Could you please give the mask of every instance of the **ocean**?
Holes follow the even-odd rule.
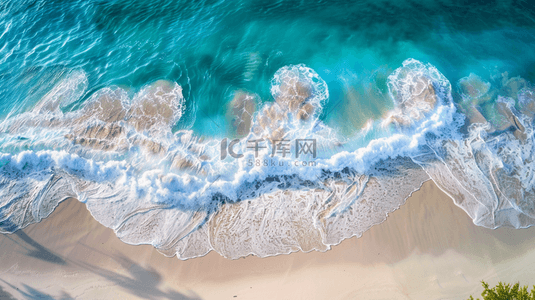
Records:
[[[151,244],[164,254],[185,259],[201,256],[213,250],[231,259],[253,254],[262,257],[298,251],[325,250],[349,237],[356,236],[380,223],[426,181],[431,179],[480,226],[525,228],[535,224],[534,132],[535,102],[535,6],[526,1],[418,1],[222,1],[35,1],[0,1],[0,232],[9,233],[46,218],[61,201],[73,197],[84,203],[97,221],[114,230],[120,239],[129,244]]]

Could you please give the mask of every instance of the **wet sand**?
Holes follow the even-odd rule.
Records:
[[[325,299],[466,299],[471,294],[478,297],[482,290],[480,281],[485,280],[493,284],[503,281],[535,285],[535,228],[517,230],[505,228],[493,230],[475,226],[469,217],[429,180],[408,199],[406,204],[389,216],[385,222],[370,229],[360,238],[348,239],[326,252],[296,253],[261,259],[253,256],[236,260],[228,260],[213,251],[204,257],[185,261],[165,257],[149,245],[128,245],[120,241],[112,231],[94,220],[83,204],[74,199],[66,200],[46,219],[14,234],[0,236],[0,298],[30,299],[50,297],[54,299]]]

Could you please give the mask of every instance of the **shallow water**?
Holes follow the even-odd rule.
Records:
[[[535,8],[527,2],[497,2],[482,4],[384,1],[350,4],[340,1],[306,3],[299,1],[206,1],[202,2],[138,1],[7,1],[0,3],[0,125],[1,177],[0,228],[8,233],[46,217],[63,198],[75,197],[84,202],[98,221],[115,230],[120,238],[129,243],[150,243],[166,254],[187,258],[202,255],[213,249],[232,259],[252,253],[263,256],[302,250],[324,250],[385,220],[387,214],[399,207],[422,182],[431,178],[480,225],[492,228],[500,226],[527,227],[535,223],[535,204],[533,172],[533,135],[535,56],[531,50],[535,37]],[[314,140],[318,151],[297,158],[298,140]],[[271,148],[267,140],[289,139],[288,156],[282,156],[283,148]],[[267,148],[260,148],[258,159],[248,146],[254,140],[265,139]],[[236,158],[229,149],[234,138],[242,138],[232,148],[244,157]]]

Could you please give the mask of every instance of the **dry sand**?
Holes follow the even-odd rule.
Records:
[[[83,204],[73,199],[65,201],[46,219],[14,234],[0,236],[0,299],[12,297],[18,299],[287,299],[466,299],[470,294],[479,295],[482,289],[479,282],[483,279],[495,285],[499,280],[535,285],[535,228],[518,230],[505,228],[494,230],[474,226],[470,218],[430,181],[408,199],[406,204],[389,216],[386,222],[373,227],[360,238],[349,239],[325,253],[296,253],[263,259],[252,257],[230,261],[213,252],[202,258],[185,261],[165,257],[148,245],[134,246],[122,243],[111,230],[102,226],[93,219]]]

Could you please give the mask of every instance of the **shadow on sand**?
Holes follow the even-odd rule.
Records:
[[[40,291],[25,284],[22,284],[23,288],[24,289],[20,289],[13,285],[1,279],[0,279],[3,283],[7,285],[13,289],[15,289],[20,293],[23,298],[21,299],[35,300],[39,299],[40,300],[68,300],[75,299],[64,291],[58,296],[53,296]],[[0,299],[5,300],[17,299],[11,295],[4,291],[0,285]]]
[[[29,249],[25,247],[28,251],[25,255],[32,257],[55,264],[64,265],[66,264],[65,260],[58,256],[54,254],[46,248],[34,240],[30,237],[23,231],[19,230],[14,234],[17,236],[29,246],[33,247],[33,249]]]
[[[143,267],[122,254],[112,256],[86,245],[79,243],[92,251],[93,251],[109,257],[118,263],[122,268],[128,272],[128,276],[116,272],[83,262],[77,263],[82,267],[125,289],[130,293],[138,297],[146,299],[159,299],[182,300],[197,300],[202,298],[193,292],[189,296],[171,289],[164,291],[159,287],[162,282],[162,277],[155,269]]]
[[[3,236],[7,238],[27,251],[25,255],[36,258],[43,261],[60,265],[66,265],[66,261],[34,240],[23,231],[19,230],[12,234],[3,234]],[[21,240],[19,242],[15,237],[16,236]]]

